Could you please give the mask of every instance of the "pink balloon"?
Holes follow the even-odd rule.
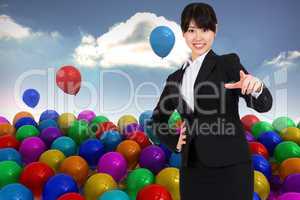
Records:
[[[38,137],[29,137],[25,139],[24,139],[21,144],[19,150],[20,153],[22,157],[23,162],[26,164],[37,161],[42,153],[46,150],[46,146],[44,142]]]
[[[299,200],[300,198],[300,193],[297,193],[291,192],[289,193],[284,193],[283,195],[279,196],[278,200]]]
[[[94,119],[96,115],[95,114],[93,111],[89,110],[85,110],[81,112],[80,112],[77,118],[79,120],[84,120],[89,123]]]
[[[0,124],[4,124],[9,123],[10,125],[10,123],[5,117],[1,116],[0,117]]]

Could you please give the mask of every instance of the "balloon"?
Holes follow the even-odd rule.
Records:
[[[22,111],[18,113],[14,116],[13,123],[14,126],[15,124],[20,118],[27,117],[31,117],[33,120],[34,118],[31,113],[24,111]]]
[[[15,183],[18,182],[20,174],[21,174],[22,169],[16,162],[12,161],[3,161],[1,162],[0,163],[0,188],[11,183]]]
[[[119,118],[118,123],[119,130],[120,130],[122,134],[124,129],[127,125],[128,125],[132,123],[137,123],[137,119],[132,115],[123,115],[123,116]]]
[[[157,174],[155,183],[163,186],[169,191],[172,197],[172,200],[180,200],[179,185],[179,179],[180,175],[179,174],[179,170],[176,168],[165,168],[162,170]]]
[[[114,179],[117,182],[121,181],[125,176],[127,171],[127,163],[123,155],[117,152],[108,152],[101,157],[98,164],[97,171],[101,173],[106,173],[111,175]]]
[[[48,150],[43,153],[42,154],[39,159],[39,161],[46,164],[50,167],[56,172],[57,172],[62,162],[65,158],[65,156],[61,151],[54,149],[50,150]]]
[[[69,137],[73,139],[77,144],[81,144],[84,141],[89,138],[88,125],[88,123],[87,122],[83,120],[79,120],[79,121],[76,120],[72,122],[67,132]]]
[[[10,124],[9,123],[5,124],[1,123],[3,124],[0,124],[0,136],[7,135],[14,135],[15,133],[15,128]]]
[[[122,140],[122,138],[119,132],[117,131],[108,131],[103,133],[100,139],[104,145],[105,146],[105,150],[106,152],[113,151],[114,151],[119,144]]]
[[[152,124],[153,126],[153,120],[151,119],[148,123],[148,124],[145,129],[145,132],[152,142],[154,144],[159,144],[160,142],[160,141],[157,136],[153,133],[153,129]]]
[[[255,138],[257,138],[263,133],[269,131],[274,131],[274,129],[270,123],[264,121],[260,121],[252,125],[251,130],[252,133]]]
[[[168,124],[169,128],[173,128],[175,127],[177,122],[181,121],[182,119],[179,113],[180,112],[174,111],[171,115],[169,119],[168,120]]]
[[[255,191],[253,194],[253,200],[261,200],[259,196]]]
[[[272,125],[277,132],[279,132],[283,130],[284,128],[291,127],[296,127],[296,125],[294,121],[288,117],[279,117],[275,119],[272,123]]]
[[[26,105],[32,108],[33,108],[38,104],[40,97],[40,95],[38,91],[34,89],[28,89],[24,91],[23,96],[23,100]]]
[[[55,149],[59,150],[67,157],[73,155],[75,155],[77,151],[77,147],[76,144],[72,138],[64,136],[63,136],[54,140],[51,146],[51,149]]]
[[[296,127],[287,127],[289,128],[285,128],[281,130],[280,134],[283,140],[286,141],[292,141],[298,144],[300,144],[300,129]]]
[[[155,179],[154,175],[153,174],[150,170],[143,168],[137,168],[129,173],[127,177],[126,182],[128,193],[130,195],[131,199],[136,199],[137,194],[140,190],[146,186],[151,184],[154,183]]]
[[[40,135],[39,137],[43,140],[47,147],[50,147],[53,142],[54,141],[61,136],[62,136],[63,133],[58,128],[54,127],[49,127],[45,129],[44,129]]]
[[[12,184],[7,185],[0,190],[0,195],[1,199],[6,200],[34,200],[32,192],[27,188],[21,184],[17,183],[14,183]]]
[[[22,156],[23,162],[26,164],[37,161],[42,153],[46,150],[46,146],[42,140],[38,137],[31,137],[24,139],[21,144],[19,151]]]
[[[168,147],[166,144],[162,143],[158,145],[164,152],[165,154],[165,158],[166,162],[169,162],[170,157],[172,153],[172,152]]]
[[[253,154],[255,155],[252,155],[252,161],[254,169],[261,172],[262,173],[269,179],[271,178],[272,172],[271,166],[269,162],[261,155],[257,154]]]
[[[103,146],[102,142],[97,139],[88,139],[81,144],[79,150],[79,156],[83,157],[88,163],[91,168],[94,169],[95,169],[98,163],[99,158],[105,153],[104,148],[104,144]]]
[[[169,54],[173,47],[175,43],[175,36],[173,32],[169,27],[165,26],[159,26],[152,30],[152,31],[150,35],[150,42],[152,50],[154,51],[156,55],[162,58],[166,57]]]
[[[45,110],[40,116],[39,120],[40,122],[46,120],[51,120],[49,119],[56,121],[57,121],[57,120],[59,116],[59,114],[54,110]]]
[[[168,192],[166,188],[160,185],[156,184],[152,184],[145,187],[141,190],[139,192],[136,200],[158,200],[156,199],[163,200],[172,200],[171,194]]]
[[[109,121],[105,122],[103,122],[99,125],[100,124],[97,124],[97,128],[95,132],[96,137],[99,138],[101,137],[104,132],[109,131],[117,131],[119,130],[117,126],[111,122]]]
[[[254,170],[254,191],[260,196],[261,200],[266,200],[269,195],[270,191],[270,186],[268,181],[264,175],[261,172]]]
[[[273,155],[275,147],[280,143],[282,142],[282,140],[281,138],[276,132],[272,131],[268,131],[263,133],[258,137],[258,141],[266,147],[268,151],[269,155]]]
[[[16,134],[16,138],[18,141],[22,141],[27,138],[35,136],[38,136],[39,134],[39,130],[34,126],[30,125],[26,125],[21,127],[17,130]]]
[[[60,128],[63,132],[66,132],[72,123],[72,122],[76,120],[76,118],[74,114],[70,113],[65,113],[61,114],[58,118],[58,124]]]
[[[0,162],[3,161],[4,161],[8,160],[13,161],[19,164],[20,165],[22,165],[21,156],[19,152],[12,148],[3,148],[1,149],[0,150]]]
[[[109,120],[106,116],[100,115],[95,117],[94,117],[91,122],[91,123],[95,123],[100,124],[104,122],[108,122]]]
[[[300,150],[299,146],[295,143],[291,141],[285,141],[283,142],[282,142],[275,147],[274,153],[275,161],[276,159],[277,163],[280,163],[289,158],[296,157],[300,157]]]
[[[290,192],[295,192],[300,193],[300,186],[299,188],[300,182],[300,175],[299,173],[297,174],[292,174],[286,177],[286,179],[285,179],[282,187],[282,191],[283,193]]]
[[[72,66],[63,66],[57,71],[56,76],[56,82],[57,86],[61,89],[66,93],[71,95],[75,95],[79,92],[81,85],[81,75],[79,71],[79,70]]]
[[[4,136],[0,136],[0,149],[3,148],[13,148],[17,150],[18,150],[18,149],[20,145],[20,143],[14,136],[10,135],[2,135]]]
[[[249,142],[249,146],[252,153],[253,154],[258,154],[264,156],[266,160],[267,159],[268,161],[269,157],[268,150],[266,149],[264,145],[258,142]]]
[[[139,123],[143,128],[144,129],[146,128],[148,124],[151,120],[151,119],[153,112],[154,111],[148,110],[140,114],[139,119]]]
[[[90,110],[85,110],[81,112],[80,112],[77,118],[79,120],[84,120],[89,123],[93,120],[96,116],[94,112]]]
[[[129,125],[125,126],[124,131],[124,133],[123,133],[125,137],[125,138],[129,138],[132,134],[133,132],[138,131],[142,131],[143,133],[143,128],[137,123],[130,123],[132,124],[127,124]]]
[[[108,174],[101,173],[97,173],[97,174],[92,175],[86,182],[84,186],[84,195],[86,199],[87,200],[94,200],[96,199],[104,193],[104,192],[112,190],[117,188],[117,185],[113,178]]]
[[[31,190],[34,194],[34,196],[39,197],[41,196],[45,183],[47,182],[49,178],[55,175],[55,172],[47,165],[43,163],[39,162],[33,162],[26,166],[21,174],[20,178],[20,182]]]
[[[95,116],[91,122],[90,121],[89,128],[89,132],[91,136],[91,137],[95,137],[99,138],[100,136],[104,131],[102,130],[100,130],[100,126],[105,122],[109,122],[109,120],[107,117],[103,116],[96,116],[96,118]],[[119,130],[117,128],[117,126],[115,130]],[[110,122],[112,125],[113,123]]]
[[[292,192],[290,193],[286,193],[279,196],[277,200],[299,200],[300,198],[300,193],[296,193]]]
[[[245,133],[247,141],[250,142],[254,142],[255,140],[254,136],[249,132],[247,130]]]
[[[45,129],[50,127],[54,127],[58,128],[58,126],[57,122],[51,119],[45,119],[47,120],[40,121],[38,127],[38,128],[40,131],[41,132]]]
[[[134,141],[130,140],[126,140],[122,142],[118,145],[116,151],[122,154],[126,160],[128,165],[128,169],[130,170],[135,168],[138,162],[141,151],[139,144]]]
[[[1,116],[0,117],[0,124],[10,124],[10,123],[5,117]]]
[[[156,174],[164,167],[165,163],[165,154],[163,150],[159,147],[154,145],[150,145],[142,150],[140,157],[139,163],[140,167],[146,168],[150,170],[155,174]]]
[[[68,175],[62,174],[58,174],[56,175],[51,177],[47,182],[44,187],[44,189],[42,195],[42,199],[45,200],[55,200],[61,196],[61,195],[72,192],[78,192],[78,189],[76,183],[72,177]]]
[[[120,190],[109,190],[111,191],[107,191],[97,199],[100,200],[130,200],[130,199],[126,193]]]
[[[37,123],[34,121],[35,120],[29,117],[23,117],[25,118],[21,118],[16,122],[15,127],[17,129],[18,129],[23,126],[26,125],[31,125],[35,127],[37,127]]]
[[[248,131],[252,132],[251,131],[251,129],[252,125],[260,121],[259,118],[254,115],[250,114],[248,115],[246,115],[241,118],[241,121],[245,130]]]
[[[85,200],[84,197],[83,198],[80,194],[72,192],[71,193],[67,193],[59,197],[57,200]]]
[[[285,160],[281,163],[279,170],[279,174],[282,181],[283,180],[287,177],[292,174],[299,173],[300,173],[300,158],[289,158]]]
[[[179,168],[181,167],[181,155],[182,154],[173,152],[171,155],[170,160],[169,158],[169,163],[170,167],[174,167]]]
[[[128,139],[135,141],[139,144],[142,149],[143,149],[148,146],[151,145],[151,144],[148,138],[144,133],[145,132],[138,131],[134,131],[136,132],[133,132],[131,136]]]

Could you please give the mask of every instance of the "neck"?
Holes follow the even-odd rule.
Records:
[[[192,61],[193,61],[199,57],[203,55],[209,51],[211,50],[209,48],[207,51],[200,55],[195,53],[196,52],[192,52],[192,57],[191,55]]]

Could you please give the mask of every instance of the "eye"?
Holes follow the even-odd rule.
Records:
[[[188,29],[188,32],[193,33],[194,31],[194,29]]]
[[[203,32],[208,32],[210,30],[207,28],[203,28],[203,30],[202,28]]]

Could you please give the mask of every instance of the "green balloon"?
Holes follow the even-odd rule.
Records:
[[[107,122],[110,120],[106,117],[101,115],[97,116],[90,122],[93,123],[100,123]]]
[[[263,133],[269,131],[274,131],[274,130],[273,126],[269,123],[265,121],[260,121],[258,122],[253,125],[252,124],[251,131],[252,133],[255,138],[257,138]]]
[[[176,111],[174,111],[171,115],[168,121],[168,124],[170,128],[174,127],[177,121],[181,120],[181,118],[180,114]]]
[[[12,161],[3,161],[1,162],[0,163],[0,188],[1,188],[6,185],[12,183],[17,183],[19,179],[22,169],[16,162]]]
[[[68,136],[74,140],[77,144],[81,144],[84,141],[89,138],[88,123],[84,120],[76,120],[74,121],[73,121],[68,129]]]
[[[110,120],[107,117],[103,116],[99,116],[101,115],[97,116],[93,119],[89,125],[89,130],[88,128],[90,136],[91,137],[95,138],[96,137],[96,133],[99,128],[101,123],[107,122]]]
[[[16,135],[16,139],[20,141],[24,140],[26,138],[34,136],[38,136],[39,135],[39,131],[35,126],[29,125],[26,125],[22,126],[17,130]]]
[[[299,129],[300,127],[300,121],[297,126]]]
[[[289,158],[300,157],[300,148],[295,142],[289,141],[284,141],[277,145],[274,151],[274,156],[277,163],[280,163]]]
[[[274,128],[278,133],[285,128],[290,127],[296,127],[296,125],[293,120],[288,117],[280,117],[276,118],[273,122],[272,125]]]
[[[153,183],[154,183],[155,179],[154,175],[153,174],[150,170],[143,168],[138,168],[129,173],[129,174],[126,180],[126,182],[127,188],[126,188],[128,195],[129,193],[130,198],[135,200],[138,192],[144,187]]]

